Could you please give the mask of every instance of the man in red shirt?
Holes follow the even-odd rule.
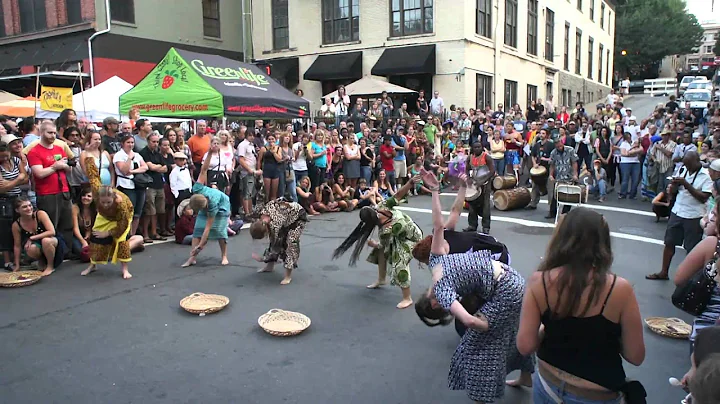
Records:
[[[72,208],[69,185],[67,179],[67,173],[72,169],[68,164],[68,157],[63,148],[54,144],[56,139],[57,131],[55,124],[45,121],[40,126],[40,143],[28,152],[27,159],[32,172],[35,190],[37,197],[37,208],[46,212],[50,218],[57,233],[61,234],[66,243],[72,241]]]
[[[206,133],[207,125],[204,120],[198,120],[196,126],[197,130],[196,134],[190,137],[187,144],[191,152],[192,163],[193,163],[195,167],[194,174],[196,181],[201,169],[203,158],[210,148],[211,136]]]
[[[386,171],[387,176],[388,180],[393,188],[397,187],[396,186],[394,167],[394,159],[396,152],[394,148],[391,144],[392,140],[391,136],[387,135],[383,139],[383,143],[380,147],[380,153],[381,165],[382,169]]]

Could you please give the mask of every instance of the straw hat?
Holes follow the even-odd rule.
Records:
[[[190,201],[189,199],[190,198],[186,199],[181,202],[180,203],[177,208],[176,211],[178,217],[182,217],[185,209],[188,205]]]
[[[187,159],[187,155],[185,153],[181,152],[177,152],[173,153],[173,158],[176,159]]]
[[[12,142],[18,140],[22,140],[19,138],[12,134],[7,134],[0,137],[0,141],[1,141],[9,145]]]

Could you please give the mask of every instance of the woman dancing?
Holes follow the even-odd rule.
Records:
[[[198,212],[193,232],[192,247],[189,258],[181,267],[188,267],[196,264],[196,257],[205,246],[209,240],[217,240],[220,248],[221,256],[221,265],[225,266],[230,263],[227,257],[228,221],[231,211],[231,204],[228,196],[221,190],[206,186],[208,179],[208,170],[210,166],[211,159],[207,158],[203,161],[197,181],[192,187],[193,194],[189,199],[189,206],[194,212]]]
[[[395,208],[400,200],[406,196],[420,178],[414,177],[400,188],[394,196],[379,203],[376,208],[365,207],[360,210],[360,218],[361,222],[341,245],[334,251],[333,259],[339,258],[354,245],[350,260],[350,265],[354,266],[365,243],[373,249],[367,260],[378,266],[378,280],[367,287],[371,289],[375,289],[386,283],[388,265],[390,269],[391,284],[400,287],[402,292],[402,300],[397,304],[397,308],[402,309],[409,307],[413,302],[410,291],[410,262],[412,258],[411,252],[413,247],[422,237],[422,232],[409,216]],[[368,238],[376,227],[379,227],[379,242]]]
[[[287,201],[283,198],[278,198],[267,203],[261,208],[259,220],[255,221],[249,228],[252,239],[262,239],[269,235],[270,244],[261,257],[255,253],[251,255],[256,261],[266,263],[265,267],[257,272],[272,272],[278,259],[283,259],[285,270],[285,275],[280,285],[290,284],[292,271],[297,265],[300,253],[300,238],[307,222],[307,211],[298,203]]]
[[[128,239],[132,221],[134,208],[130,199],[123,193],[107,185],[101,185],[101,176],[93,156],[89,155],[85,159],[86,173],[92,189],[94,199],[97,203],[97,214],[89,242],[90,265],[80,273],[85,276],[95,271],[98,264],[121,263],[123,279],[132,279],[128,264],[131,260],[131,249],[143,245],[142,236],[133,236]]]
[[[509,266],[493,259],[487,250],[449,255],[450,247],[444,236],[444,226],[439,195],[439,182],[433,173],[423,171],[423,182],[432,190],[434,229],[429,263],[432,273],[432,286],[418,301],[416,311],[422,320],[428,319],[437,320],[447,318],[447,311],[454,315],[468,327],[452,358],[449,376],[449,387],[454,390],[465,390],[470,398],[480,403],[492,402],[504,396],[504,381],[507,374],[517,369],[521,370],[520,379],[506,383],[513,386],[531,385],[531,374],[534,368],[534,357],[522,357],[517,350],[515,342],[525,284],[522,276]],[[485,301],[476,315],[468,312],[458,299],[462,295],[474,295]]]

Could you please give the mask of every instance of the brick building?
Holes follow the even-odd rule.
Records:
[[[22,95],[34,94],[36,73],[39,66],[41,82],[46,85],[78,85],[78,76],[82,76],[86,82],[100,83],[115,74],[134,85],[141,80],[172,46],[199,52],[217,54],[241,60],[245,48],[242,21],[244,0],[231,1],[209,0],[0,0],[0,31],[0,88]],[[92,52],[88,41],[94,33],[99,33],[91,42]],[[110,26],[108,32],[108,15],[106,6],[109,6]]]

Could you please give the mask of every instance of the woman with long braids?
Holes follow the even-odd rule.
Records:
[[[372,263],[378,265],[378,280],[366,287],[370,289],[375,289],[386,283],[387,271],[390,270],[390,283],[401,288],[402,294],[402,300],[397,304],[397,308],[402,309],[409,307],[413,302],[410,291],[410,262],[412,258],[411,252],[415,244],[421,240],[422,232],[409,216],[395,208],[400,200],[413,188],[415,182],[420,178],[412,178],[394,196],[379,203],[376,208],[368,207],[361,208],[359,215],[361,222],[334,252],[333,259],[337,259],[354,246],[350,260],[350,266],[355,265],[365,243],[373,249],[367,260]],[[379,230],[379,241],[368,239],[377,226]]]
[[[428,319],[447,322],[448,311],[468,327],[452,358],[449,376],[449,387],[454,390],[465,390],[470,398],[478,403],[489,403],[503,397],[505,383],[512,386],[531,385],[531,374],[534,368],[533,356],[522,357],[515,344],[525,286],[524,278],[511,267],[494,259],[488,250],[453,254],[449,254],[450,248],[445,236],[445,232],[439,193],[439,182],[433,173],[423,170],[423,182],[432,190],[432,212],[434,228],[429,263],[432,273],[432,287],[419,299],[415,311],[424,322]],[[470,313],[459,300],[460,296],[473,295],[484,302],[476,313]],[[521,369],[520,379],[510,382],[505,382],[506,375],[516,369]]]

